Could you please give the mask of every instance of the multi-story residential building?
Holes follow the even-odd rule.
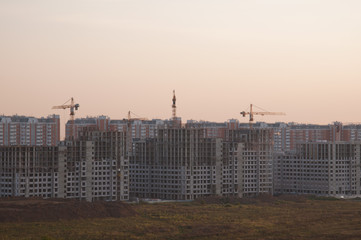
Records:
[[[298,144],[296,153],[279,153],[275,154],[274,173],[274,189],[275,193],[286,193],[329,195],[333,196],[348,195],[357,195],[361,194],[360,189],[361,142],[313,142]]]
[[[238,195],[242,193],[240,174],[230,177],[230,173],[223,170],[223,166],[222,147],[222,139],[210,138],[204,138],[204,129],[188,128],[183,128],[168,128],[158,129],[157,137],[143,140],[134,141],[134,145],[130,162],[131,184],[131,195],[135,197],[185,200],[194,199],[200,196],[229,194]],[[224,164],[228,165],[228,159]],[[227,175],[225,179],[222,178]]]
[[[285,123],[268,123],[258,122],[253,124],[253,128],[269,128],[273,130],[274,150],[279,152],[286,151],[295,151],[298,143],[306,142],[323,141],[354,141],[361,140],[361,125],[354,124],[344,125],[339,122],[335,122],[332,124],[325,125],[309,124]],[[248,128],[247,124],[243,123],[244,124],[240,124],[241,128]]]
[[[342,128],[342,141],[361,141],[361,124],[351,123],[352,124],[344,125],[340,125],[340,128]]]
[[[70,120],[67,122],[65,127],[66,131],[65,134],[65,138],[68,139],[72,134],[73,131],[74,133],[74,139],[77,139],[79,136],[79,132],[81,132],[85,129],[90,129],[88,128],[96,129],[100,131],[108,131],[110,130],[109,125],[110,120],[109,117],[104,116],[100,116],[95,118],[93,117],[79,118],[74,120],[74,124],[72,124]]]
[[[344,125],[338,121],[331,124],[325,125],[310,124],[286,123],[279,122],[275,123],[271,123],[257,122],[252,124],[253,128],[262,128],[273,129],[274,151],[286,151],[295,150],[297,143],[326,140],[327,141],[352,141],[361,140],[361,124],[356,123]],[[75,120],[74,126],[76,137],[78,132],[87,127],[93,127],[99,130],[112,130],[126,132],[133,139],[143,139],[155,137],[158,128],[166,126],[172,126],[172,120],[165,120],[155,119],[151,120],[139,119],[131,119],[128,124],[128,119],[116,120],[112,120],[105,116],[98,117],[89,117]],[[205,121],[188,120],[185,126],[188,128],[200,128],[204,129],[204,137],[217,138],[225,138],[225,134],[226,130],[249,129],[249,123],[241,123],[236,119],[232,119],[221,123]],[[66,136],[70,135],[70,121],[66,125]],[[181,119],[177,117],[177,121],[181,126]],[[130,131],[127,130],[130,125]]]
[[[52,197],[58,197],[59,193],[59,185],[63,183],[59,179],[60,170],[59,167],[59,156],[63,158],[64,152],[64,148],[55,146],[46,147],[42,146],[0,146],[0,197],[9,196],[22,196],[26,197],[39,196],[47,198]]]
[[[70,121],[67,122],[66,127],[66,140],[70,136],[71,128],[74,128],[74,138],[77,139],[79,132],[86,128],[93,128],[102,131],[118,131],[128,133],[128,126],[130,126],[130,137],[138,139],[143,139],[155,136],[156,130],[159,126],[163,126],[169,124],[169,121],[156,119],[150,120],[131,119],[129,123],[127,119],[117,120],[112,120],[105,116],[101,116],[97,117],[91,117],[76,119],[75,118],[73,126]]]
[[[243,143],[243,148],[241,154],[241,158],[242,174],[243,185],[242,190],[243,191],[242,196],[255,196],[261,194],[273,194],[273,131],[269,129],[239,129],[237,130],[228,130],[226,133],[226,141],[233,143]]]
[[[128,200],[129,196],[129,184],[128,161],[125,157],[125,142],[123,133],[118,132],[100,131],[92,131],[88,130],[80,133],[78,140],[62,142],[59,146],[43,147],[45,146],[14,146],[0,147],[0,196],[22,196],[26,197],[37,196],[47,198],[51,197],[66,198],[75,198],[89,201],[100,200]]]
[[[150,120],[146,120],[132,119],[128,124],[128,120],[111,120],[109,125],[110,129],[119,131],[128,132],[128,126],[130,126],[130,137],[133,139],[142,139],[151,138],[155,137],[157,133],[157,129],[162,126],[169,124],[169,121],[165,120],[156,119]]]
[[[58,115],[52,115],[45,118],[39,118],[20,116],[14,115],[16,116],[0,116],[0,146],[16,146],[20,145],[25,146],[55,146],[59,143],[60,139],[60,119]]]
[[[65,141],[67,148],[67,156],[66,161],[67,173],[64,182],[64,196],[85,199],[89,201],[94,200],[128,200],[129,192],[129,184],[128,161],[125,157],[125,137],[123,133],[115,131],[102,131],[87,129],[83,129],[79,134],[78,139],[74,141]]]
[[[131,195],[137,197],[184,200],[197,198],[203,196],[215,195],[234,196],[244,196],[257,195],[261,193],[272,193],[272,148],[271,131],[263,129],[251,130],[247,129],[227,130],[225,138],[205,137],[204,128],[193,127],[182,127],[158,129],[157,137],[143,140],[134,141],[130,161],[131,185]]]
[[[215,138],[224,138],[226,129],[238,129],[236,128],[232,128],[234,125],[238,126],[238,122],[230,124],[224,123],[218,123],[214,122],[202,121],[188,120],[186,124],[187,129],[188,128],[200,128],[204,129],[204,137]]]

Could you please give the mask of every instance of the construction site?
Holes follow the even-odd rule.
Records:
[[[105,116],[95,118],[75,119],[75,113],[80,107],[73,99],[53,109],[70,109],[70,119],[66,125],[66,139],[53,145],[54,141],[37,141],[37,145],[32,145],[34,132],[39,140],[44,132],[36,129],[55,129],[56,137],[59,137],[58,127],[59,117],[52,116],[45,120],[23,117],[3,117],[6,128],[3,144],[0,148],[0,197],[24,197],[67,198],[88,201],[106,200],[106,201],[143,199],[190,200],[208,196],[249,197],[265,194],[280,194],[285,193],[342,196],[357,196],[361,194],[360,186],[360,162],[358,128],[344,127],[339,123],[327,126],[316,126],[253,123],[255,116],[274,115],[285,115],[279,112],[254,111],[255,106],[251,104],[248,111],[241,111],[239,116],[249,116],[249,123],[241,124],[237,119],[232,119],[225,123],[217,123],[191,120],[183,124],[177,112],[175,91],[173,93],[171,118],[166,120],[156,119],[148,120],[129,111],[126,119],[112,120]],[[48,138],[53,139],[51,132],[44,131]],[[11,129],[26,129],[19,132],[12,132]],[[349,136],[356,140],[346,141]],[[29,144],[21,144],[22,139],[30,139],[22,142]],[[7,139],[15,139],[12,144]]]
[[[273,148],[272,129],[252,129],[253,115],[274,114],[267,112],[254,112],[251,105],[250,112],[242,112],[241,115],[250,115],[250,127],[242,129],[236,126],[220,128],[210,136],[208,129],[195,124],[183,124],[176,113],[176,96],[173,90],[171,119],[162,121],[149,121],[140,117],[132,118],[129,110],[128,118],[118,121],[110,121],[105,117],[101,117],[95,121],[90,120],[80,121],[73,118],[80,105],[72,99],[62,105],[53,107],[53,109],[70,109],[70,119],[66,128],[66,139],[55,146],[29,146],[25,147],[13,146],[2,146],[0,171],[1,196],[45,197],[72,198],[89,201],[102,200],[126,200],[136,198],[150,198],[174,200],[191,200],[201,197],[214,195],[225,196],[254,196],[264,193],[273,194],[272,153]]]

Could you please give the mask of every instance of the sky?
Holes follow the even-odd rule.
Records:
[[[58,0],[0,0],[0,114],[9,115],[17,114],[39,117],[58,113],[63,121],[68,119],[69,110],[52,110],[51,106],[60,105],[72,97],[81,105],[75,117],[106,115],[113,119],[126,118],[129,110],[144,118],[171,118],[172,93],[175,88],[177,99],[177,115],[184,119],[205,120],[222,122],[233,118],[248,122],[238,112],[248,109],[251,103],[269,111],[285,112],[287,116],[255,116],[256,121],[277,122],[275,121],[328,124],[334,121],[351,122],[361,122],[360,100],[361,84],[361,0],[213,0]]]

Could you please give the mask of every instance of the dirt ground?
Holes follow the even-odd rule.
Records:
[[[137,240],[150,239],[199,239],[211,240],[228,239],[301,240],[305,239],[312,240],[342,240],[346,239],[355,240],[361,239],[361,199],[348,200],[325,197],[287,195],[281,196],[262,195],[254,198],[210,197],[201,199],[191,202],[168,202],[151,204],[144,202],[137,204],[131,204],[119,202],[96,202],[92,203],[58,199],[43,200],[34,198],[26,199],[0,199],[0,240],[37,239],[131,239]]]
[[[30,198],[16,198],[0,198],[0,222],[36,222],[84,219],[89,218],[128,217],[137,215],[137,208],[131,204],[120,202],[106,202],[102,201],[92,202],[88,202],[69,199],[52,199]],[[255,198],[222,197],[216,196],[201,198],[195,200],[194,204],[249,204],[266,205],[281,201],[296,202],[306,202],[309,197],[292,195],[286,195],[274,197],[269,195],[261,195]]]
[[[89,218],[123,217],[132,216],[136,215],[136,213],[129,204],[118,202],[91,202],[63,199],[52,199],[30,198],[0,198],[0,222],[22,222],[45,221],[52,221],[65,220]]]
[[[245,198],[232,197],[212,196],[201,198],[196,199],[195,202],[203,204],[228,204],[226,203],[233,204],[263,204],[274,203],[278,201],[302,202],[305,202],[308,198],[309,200],[309,196],[301,195],[288,195],[272,196],[268,194],[264,194],[256,197],[243,197]]]

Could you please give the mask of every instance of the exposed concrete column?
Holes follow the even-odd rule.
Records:
[[[334,164],[333,165],[334,156],[334,152],[333,150],[335,149],[334,145],[335,143],[333,142],[328,144],[328,194],[331,194],[331,191],[333,191],[333,187],[334,181],[332,180],[335,178],[331,176],[334,174],[335,174],[335,169],[333,168]],[[332,172],[331,174],[331,170],[332,168]],[[331,150],[332,147],[332,152]],[[332,185],[331,183],[332,181]]]
[[[243,197],[243,166],[245,159],[244,160],[243,155],[244,147],[245,147],[243,143],[238,143],[237,150],[237,173],[238,185],[237,187],[238,197]]]
[[[31,148],[31,147],[26,151],[25,152],[25,161],[24,170],[25,186],[25,197],[29,197],[29,169],[30,155],[29,151]]]
[[[66,181],[65,165],[66,161],[67,147],[65,146],[59,146],[58,161],[58,198],[65,198],[66,196],[65,190],[66,188]]]
[[[361,144],[359,142],[358,144],[354,144],[356,145],[355,148],[356,153],[355,156],[355,176],[356,180],[355,183],[356,191],[356,195],[359,195],[361,190],[360,188],[361,182],[360,184],[361,171],[360,173],[361,167],[361,151],[360,153],[361,148]],[[351,175],[352,177],[352,174]]]
[[[86,201],[92,202],[91,201],[93,200],[92,181],[92,177],[93,171],[92,171],[94,156],[94,142],[92,141],[86,141],[85,144],[86,151],[85,156],[85,173],[84,175],[83,170],[81,176],[82,182],[85,181]],[[80,191],[82,189],[82,185],[78,187],[80,188]]]
[[[216,175],[215,173],[216,178],[215,189],[215,194],[218,195],[222,195],[222,182],[223,184],[222,177],[223,173],[222,172],[223,167],[222,160],[223,157],[222,152],[222,140],[220,139],[216,139],[216,144],[215,169]],[[210,180],[213,181],[213,180],[214,179]]]

